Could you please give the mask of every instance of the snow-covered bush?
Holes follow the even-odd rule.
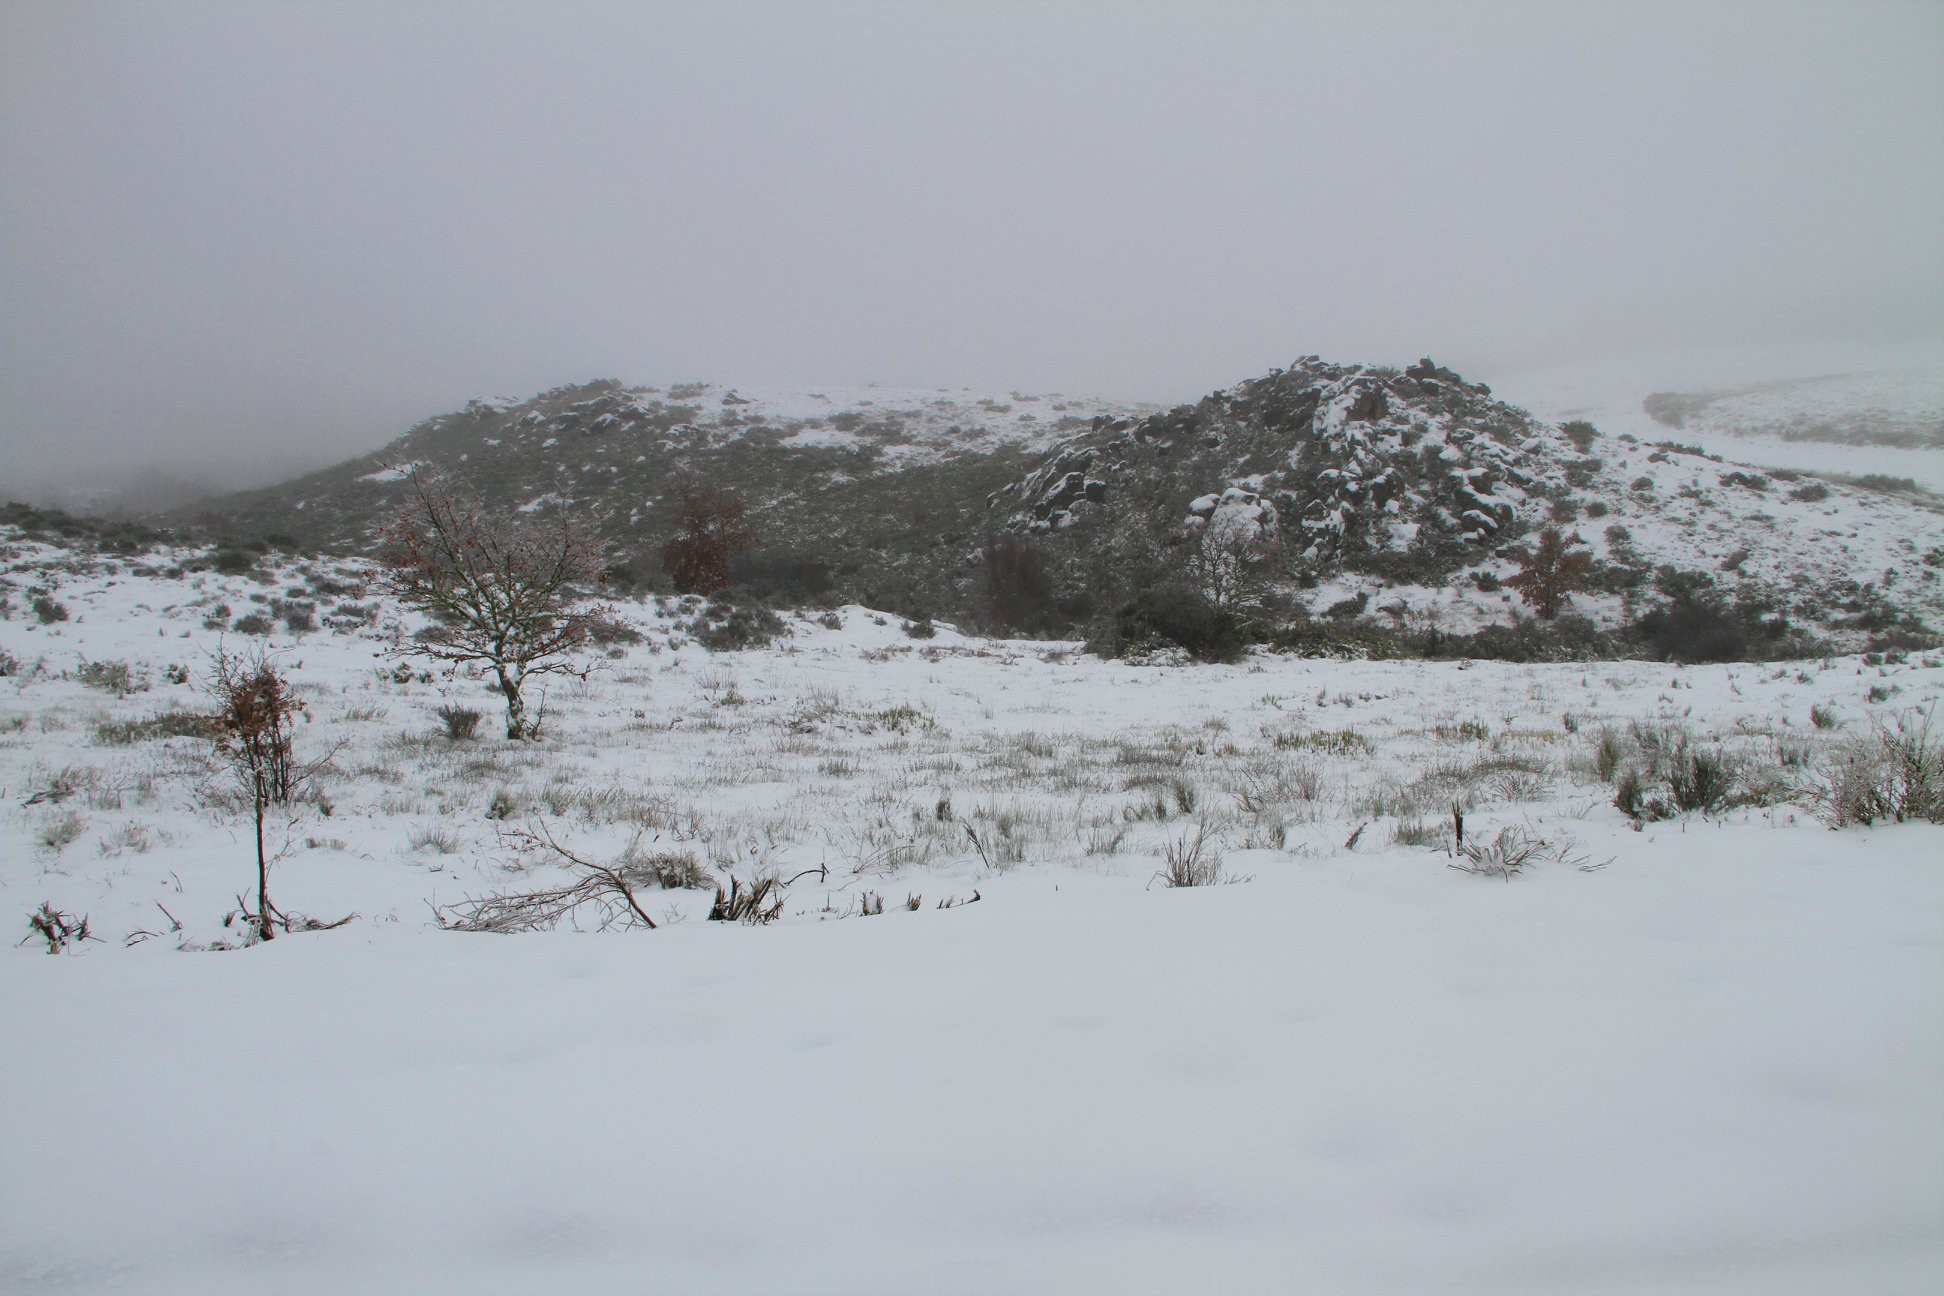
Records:
[[[1879,719],[1870,733],[1856,736],[1836,751],[1819,772],[1815,798],[1819,813],[1833,827],[1873,823],[1879,820],[1944,822],[1944,743],[1932,734],[1932,712],[1908,711],[1887,723]]]

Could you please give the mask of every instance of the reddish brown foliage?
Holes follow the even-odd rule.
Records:
[[[1574,548],[1584,543],[1578,533],[1563,537],[1556,526],[1541,530],[1536,546],[1519,552],[1520,571],[1505,581],[1540,618],[1550,620],[1557,616],[1571,594],[1585,588],[1594,569],[1594,561],[1589,553]]]
[[[757,536],[747,518],[745,505],[739,496],[712,486],[688,489],[677,511],[674,533],[661,550],[662,563],[678,592],[708,594],[730,585],[732,560],[754,548]]]

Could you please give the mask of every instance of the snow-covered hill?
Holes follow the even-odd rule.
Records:
[[[497,504],[521,510],[556,504],[586,510],[624,544],[641,524],[653,532],[659,520],[648,517],[688,480],[703,480],[744,490],[760,516],[833,487],[932,469],[956,461],[1038,450],[1086,426],[1095,415],[1138,416],[1146,407],[1053,395],[886,388],[799,390],[726,387],[703,383],[629,388],[611,380],[552,389],[525,400],[501,397],[475,399],[462,411],[427,419],[368,456],[265,490],[209,501],[178,516],[182,519],[247,532],[283,531],[311,542],[357,548],[367,540],[372,523],[393,507],[404,471],[426,465],[461,475]]]
[[[1594,424],[1544,421],[1427,360],[1403,370],[1333,364],[1311,356],[1286,369],[1144,420],[1105,420],[1053,450],[1034,472],[994,497],[1012,527],[1074,552],[1083,571],[1099,565],[1094,554],[1118,549],[1131,529],[1165,544],[1217,509],[1245,510],[1251,525],[1283,544],[1291,574],[1323,581],[1316,606],[1361,590],[1461,629],[1506,616],[1509,596],[1479,590],[1516,569],[1507,542],[1549,523],[1580,535],[1606,571],[1606,594],[1582,601],[1581,609],[1617,622],[1663,565],[1704,574],[1728,591],[1758,592],[1801,619],[1833,628],[1878,594],[1929,619],[1944,613],[1944,499],[1890,482],[1839,483],[1785,470],[1757,470],[1666,439]]]

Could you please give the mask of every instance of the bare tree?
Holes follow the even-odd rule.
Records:
[[[1189,582],[1214,608],[1248,622],[1260,612],[1272,581],[1274,560],[1280,549],[1277,540],[1256,518],[1243,510],[1217,509],[1212,516],[1190,531],[1187,540],[1186,565]]]
[[[597,616],[574,606],[581,585],[602,579],[601,543],[592,527],[562,511],[544,516],[491,514],[476,496],[435,473],[412,471],[406,503],[381,533],[382,585],[400,600],[429,614],[434,623],[400,651],[458,664],[477,664],[491,670],[507,707],[507,738],[518,740],[534,737],[522,689],[533,675],[575,671],[570,654],[583,643]]]

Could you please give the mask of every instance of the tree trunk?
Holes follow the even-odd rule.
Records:
[[[509,740],[523,740],[528,736],[526,715],[520,682],[503,667],[496,667],[498,682],[506,701],[507,717],[507,736]]]
[[[264,824],[266,792],[259,782],[255,798],[255,833],[259,880],[259,935],[261,940],[268,941],[274,938],[271,907],[267,892],[267,861],[264,845]]]

